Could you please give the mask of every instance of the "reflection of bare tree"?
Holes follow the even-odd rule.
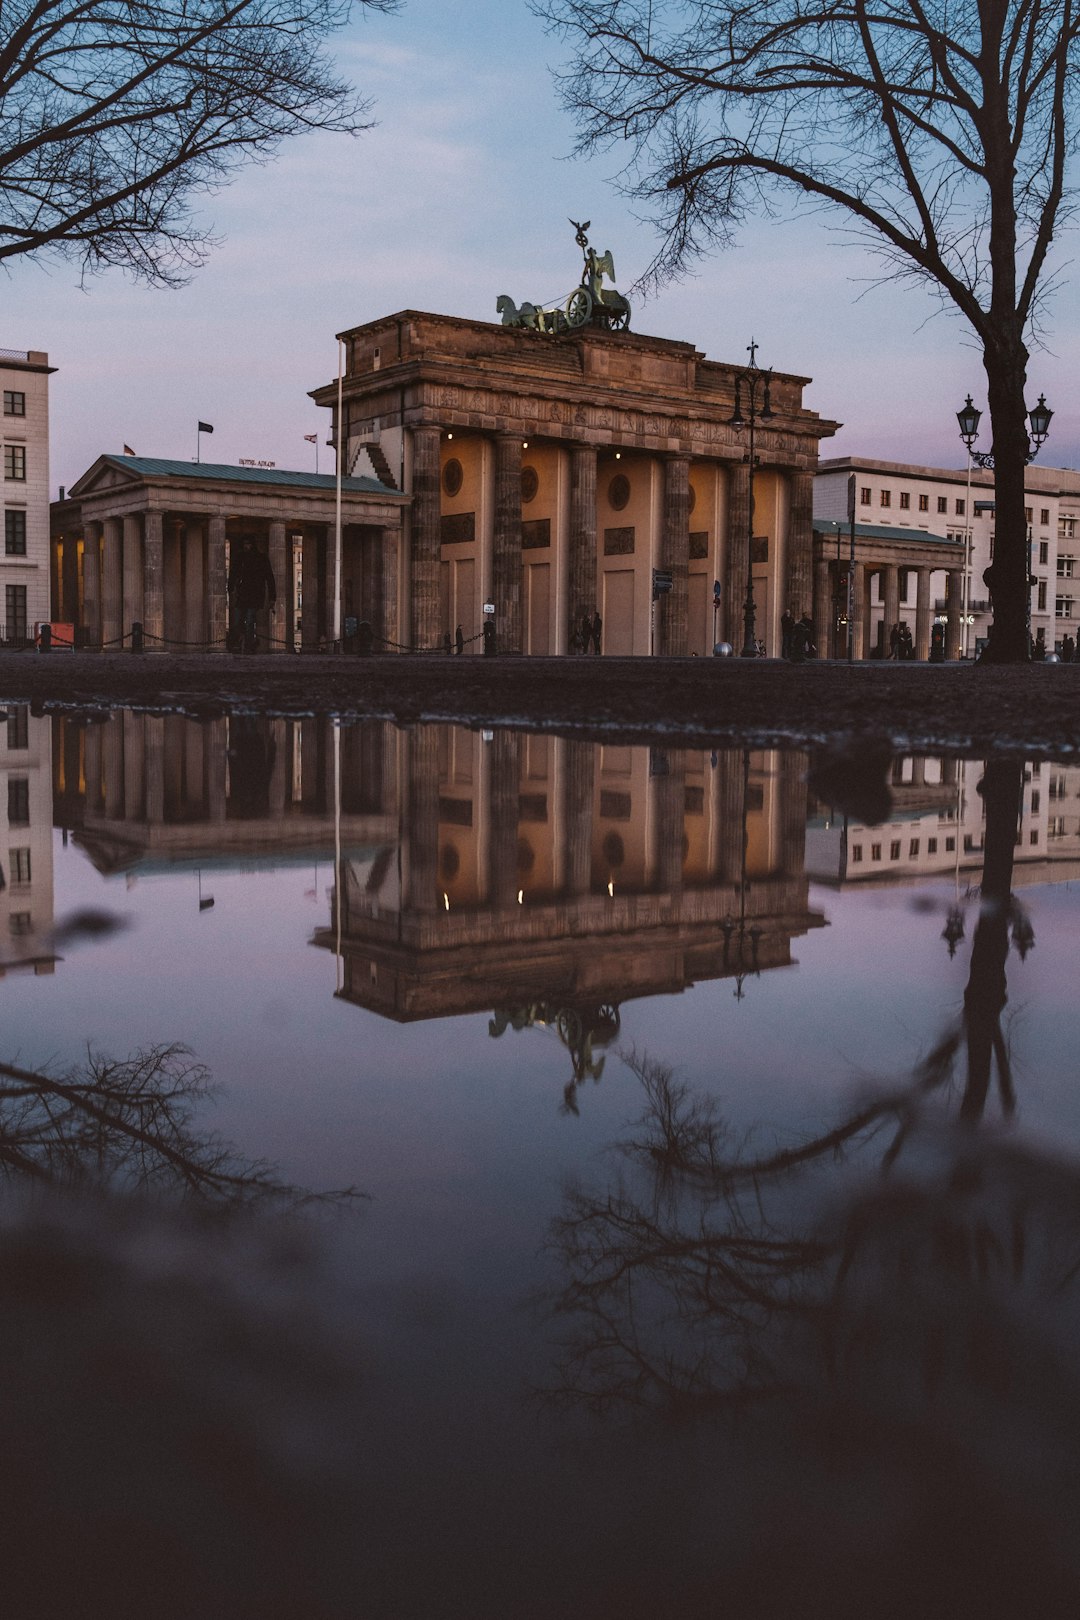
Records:
[[[282,1199],[293,1205],[315,1196],[283,1185],[267,1164],[246,1161],[216,1134],[197,1132],[193,1115],[210,1093],[210,1074],[182,1045],[152,1047],[120,1061],[91,1052],[83,1066],[58,1077],[0,1062],[0,1168],[5,1174],[69,1188],[88,1187],[193,1199],[221,1206],[246,1206]]]

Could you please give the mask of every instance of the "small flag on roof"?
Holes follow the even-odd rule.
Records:
[[[202,421],[199,420],[197,430],[199,434],[204,433],[213,434],[214,430],[213,426]]]
[[[318,440],[318,435],[316,434],[303,435],[304,441],[305,442],[317,444]]]
[[[123,447],[123,454],[129,457],[133,457],[137,454],[134,449],[125,443]]]

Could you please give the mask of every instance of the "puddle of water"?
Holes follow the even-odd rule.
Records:
[[[13,1568],[53,1572],[17,1612],[56,1613],[93,1546],[102,1589],[122,1612],[443,1615],[661,1614],[838,1612],[837,1579],[862,1604],[886,1585],[903,1613],[935,1612],[945,1538],[955,1614],[986,1593],[1053,1612],[1080,1587],[1071,1526],[1080,1226],[1074,964],[1080,868],[1079,769],[933,760],[816,762],[782,751],[676,752],[444,728],[116,714],[99,725],[11,711],[0,744],[7,841],[0,845],[6,1140],[4,1402],[27,1477]],[[73,1562],[45,1554],[59,1515]]]

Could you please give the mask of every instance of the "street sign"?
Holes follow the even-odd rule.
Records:
[[[673,576],[671,570],[664,570],[654,569],[652,575],[652,594],[654,602],[662,595],[670,593],[673,588]]]

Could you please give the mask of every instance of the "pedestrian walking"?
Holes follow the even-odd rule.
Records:
[[[462,655],[464,650],[464,639],[462,625],[459,623],[456,628],[455,639],[455,649],[456,655]]]
[[[253,654],[257,646],[256,615],[265,608],[273,609],[276,602],[276,583],[268,556],[256,548],[254,535],[245,534],[238,551],[232,557],[227,586],[232,612],[230,640],[233,649]]]
[[[593,653],[597,655],[601,653],[602,619],[598,609],[594,613],[591,624],[591,637]]]

